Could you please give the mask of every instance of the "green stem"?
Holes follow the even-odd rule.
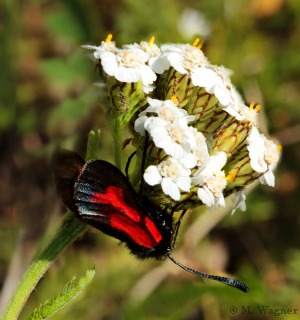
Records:
[[[72,212],[68,212],[64,219],[61,227],[57,234],[37,259],[37,260],[32,263],[17,288],[3,316],[2,320],[10,320],[17,319],[21,311],[29,296],[36,286],[38,282],[50,266],[55,259],[68,245],[74,241],[87,229],[87,225],[76,218]]]

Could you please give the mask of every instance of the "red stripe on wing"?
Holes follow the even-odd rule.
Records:
[[[105,193],[96,193],[88,199],[93,202],[99,202],[105,204],[109,204],[115,207],[118,211],[122,211],[128,217],[132,220],[136,222],[140,222],[140,217],[137,211],[133,209],[126,204],[124,200],[123,190],[114,186],[109,186],[106,191]]]
[[[110,217],[110,222],[112,227],[124,232],[129,236],[131,240],[140,245],[147,248],[155,248],[160,241],[162,240],[162,236],[155,224],[148,216],[144,216],[144,221],[141,221],[141,218],[138,212],[126,204],[124,197],[123,190],[114,186],[109,186],[105,193],[95,193],[88,198],[92,202],[100,203],[104,204],[108,204],[112,206],[121,213],[113,213]]]
[[[155,248],[158,243],[162,238],[160,234],[160,239],[158,238],[154,238],[152,234],[149,233],[145,230],[140,225],[135,223],[131,220],[126,217],[126,216],[119,214],[113,214],[110,219],[111,225],[113,227],[128,234],[131,239],[136,243],[144,247],[149,248]]]
[[[159,231],[154,223],[150,218],[146,216],[145,219],[145,221],[147,228],[150,232],[153,238],[155,239],[156,243],[159,243],[162,239],[161,233]]]

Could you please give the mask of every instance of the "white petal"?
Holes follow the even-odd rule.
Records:
[[[158,74],[161,74],[166,70],[170,68],[170,63],[167,58],[162,56],[163,55],[159,55],[156,57],[151,57],[148,62],[149,64],[149,65],[154,72]]]
[[[240,210],[244,211],[246,210],[246,206],[245,199],[246,201],[245,189],[242,190],[237,192],[236,192],[233,199],[232,198],[233,206],[232,214],[234,214],[234,212],[238,209],[242,209]]]
[[[217,97],[219,101],[223,106],[227,106],[231,100],[230,92],[226,87],[222,85],[222,86],[217,85],[214,89],[214,93],[216,97]]]
[[[87,45],[83,45],[80,47],[88,49],[98,50],[100,48],[97,46]]]
[[[232,116],[236,118],[236,119],[240,121],[244,120],[245,117],[238,112],[234,107],[233,105],[229,105],[222,110],[224,110]]]
[[[114,73],[114,77],[118,80],[122,82],[131,83],[140,81],[141,75],[140,71],[134,68],[131,68],[119,67],[115,69]]]
[[[135,131],[136,131],[142,135],[143,137],[145,134],[145,130],[144,126],[145,122],[148,118],[147,116],[142,116],[138,118],[137,119],[135,122],[135,127],[134,125]]]
[[[201,67],[193,70],[191,77],[192,81],[192,83],[196,86],[208,88],[210,88],[216,85],[222,81],[222,80],[216,73],[216,72],[211,69],[203,67]]]
[[[168,155],[170,155],[175,159],[177,160],[182,158],[184,154],[184,152],[183,148],[179,144],[172,142],[171,137],[170,139],[171,143],[170,143],[165,140],[164,143],[164,147],[162,147]],[[156,146],[158,146],[157,143]]]
[[[204,190],[204,188],[199,188],[197,193],[199,198],[203,203],[209,207],[211,207],[214,203],[214,197],[212,193],[206,188],[208,190]]]
[[[186,137],[186,141],[189,145],[190,149],[194,149],[192,148],[196,147],[196,140],[193,129],[192,127],[187,127],[185,131]]]
[[[143,91],[147,94],[148,94],[154,90],[155,88],[155,86],[143,86]]]
[[[143,85],[148,86],[152,84],[156,79],[157,77],[156,75],[149,66],[145,65],[139,68]]]
[[[167,55],[167,57],[170,62],[171,66],[173,66],[176,70],[182,74],[184,74],[188,73],[188,71],[184,69],[183,64],[183,60],[181,54],[176,53],[172,52]]]
[[[202,172],[203,175],[209,174],[211,172],[215,170],[221,170],[225,165],[227,161],[227,156],[225,152],[224,151],[220,151],[222,152],[219,152],[215,155],[209,157],[209,162],[206,167]]]
[[[182,114],[182,112],[186,112],[186,110],[180,109],[176,107],[172,101],[173,100],[168,99],[170,100],[165,100],[164,103],[165,105],[173,110],[177,110],[179,114]]]
[[[145,63],[149,60],[150,56],[150,54],[139,48],[133,48],[132,51],[134,51],[138,53],[142,58],[142,61]]]
[[[144,175],[144,179],[149,185],[153,186],[161,183],[162,179],[161,175],[160,175],[157,167],[153,165],[150,165],[145,171]]]
[[[150,131],[150,135],[151,135],[155,145],[159,148],[163,148],[163,149],[167,148],[171,145],[173,144],[172,141],[171,137],[168,134],[164,127],[156,127]],[[165,149],[166,153],[168,152]],[[168,154],[170,154],[169,152]]]
[[[149,117],[147,121],[145,123],[145,129],[149,131],[150,131],[158,127],[163,127],[166,132],[167,132],[165,128],[168,123],[167,121],[161,118],[157,117]]]
[[[216,204],[215,202],[216,206],[221,206],[225,207],[225,200],[223,194],[221,194],[221,196],[216,199]]]
[[[183,156],[179,161],[187,168],[190,169],[194,168],[197,164],[197,158],[196,154],[192,153],[189,153],[185,152]]]
[[[183,50],[182,47],[181,47],[176,44],[168,43],[166,44],[162,44],[161,46],[161,50],[165,52],[173,52],[182,53]]]
[[[179,189],[175,183],[169,178],[163,178],[161,185],[162,187],[163,192],[168,195],[173,199],[176,201],[179,201],[180,199],[180,193]]]
[[[179,177],[181,178],[177,179],[176,184],[180,189],[184,191],[189,192],[191,187],[191,178],[189,177]]]
[[[264,159],[264,155],[258,151],[258,150],[253,147],[248,147],[250,159],[250,164],[254,171],[259,172],[259,173],[266,172],[266,171],[268,168],[267,164]]]
[[[100,55],[101,63],[105,72],[109,75],[112,76],[114,76],[114,72],[118,67],[118,65],[115,54],[112,53],[112,52],[102,51],[104,52],[100,52]]]
[[[102,51],[98,51],[98,50],[94,52],[94,57],[97,59],[101,59],[101,55]]]
[[[162,105],[162,101],[157,99],[153,99],[149,97],[148,96],[147,101],[149,104],[151,106],[145,110],[150,109],[150,107],[154,107],[154,108],[159,107]]]
[[[272,170],[269,169],[266,173],[265,173],[259,178],[261,183],[264,184],[266,184],[270,186],[275,187],[275,177],[272,171]]]
[[[182,176],[186,176],[184,177],[188,176],[188,178],[191,174],[191,170],[187,168],[183,165],[180,165],[180,175]]]

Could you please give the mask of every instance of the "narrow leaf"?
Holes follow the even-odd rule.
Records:
[[[48,300],[37,308],[35,310],[29,319],[32,320],[47,319],[60,309],[62,308],[79,294],[83,291],[92,280],[95,274],[95,269],[89,270],[77,280],[75,276],[73,278],[70,282],[66,284],[61,293],[56,297],[52,299]]]

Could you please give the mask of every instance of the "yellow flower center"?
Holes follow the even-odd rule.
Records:
[[[218,171],[220,172],[213,172],[213,176],[206,181],[206,184],[209,189],[214,195],[214,196],[219,197],[226,186],[227,182],[225,177],[225,173],[222,171]]]
[[[165,120],[169,122],[173,122],[175,117],[174,113],[170,108],[164,107],[166,108],[163,108],[161,112],[160,113],[160,114]]]
[[[179,128],[175,126],[171,128],[170,132],[173,139],[176,143],[181,143],[183,141],[184,135],[183,130],[182,130]]]
[[[161,171],[162,176],[171,178],[172,177],[176,177],[177,170],[175,169],[177,169],[175,165],[171,163],[167,164],[166,164],[162,166]]]
[[[143,62],[141,56],[136,54],[137,53],[125,50],[123,51],[121,51],[118,55],[120,63],[123,67],[131,68],[135,68],[140,66]]]

